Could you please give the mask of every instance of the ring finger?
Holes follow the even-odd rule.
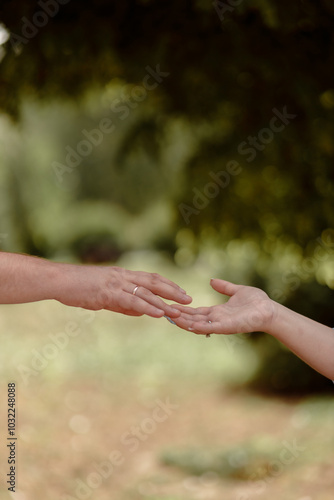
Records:
[[[159,297],[153,293],[149,290],[142,286],[133,284],[130,284],[130,286],[125,288],[125,291],[130,292],[135,296],[145,301],[149,304],[155,307],[164,311],[168,315],[174,318],[179,316],[181,314],[178,310],[167,304]]]

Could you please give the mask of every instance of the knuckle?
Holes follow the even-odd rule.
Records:
[[[112,273],[118,274],[116,275],[122,274],[123,270],[121,267],[117,266],[113,266],[111,269]]]
[[[161,278],[159,274],[157,273],[152,273],[151,278],[152,284],[157,285],[161,280]]]

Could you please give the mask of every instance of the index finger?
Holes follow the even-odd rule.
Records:
[[[155,294],[160,296],[166,299],[173,300],[180,303],[187,304],[191,302],[192,298],[186,294],[185,290],[184,290],[179,286],[175,283],[168,279],[155,273],[152,274],[138,271],[140,272],[131,272],[133,273],[131,277],[133,281],[142,286],[146,288]]]

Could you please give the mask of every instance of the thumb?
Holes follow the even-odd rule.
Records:
[[[210,279],[210,284],[214,290],[223,294],[230,296],[234,295],[236,293],[240,286],[230,282],[224,280],[216,279]]]

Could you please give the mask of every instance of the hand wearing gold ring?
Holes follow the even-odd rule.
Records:
[[[145,314],[158,318],[167,315],[174,318],[180,316],[180,311],[161,300],[166,299],[181,304],[189,304],[192,300],[183,289],[173,282],[159,274],[140,271],[133,271],[115,266],[102,266],[67,264],[52,262],[45,259],[24,255],[4,252],[0,252],[0,272],[1,276],[0,291],[0,304],[14,304],[44,300],[57,300],[65,305],[93,310],[104,309],[129,315],[138,316]]]
[[[161,317],[165,315],[174,318],[180,316],[180,311],[174,307],[164,302],[162,299],[172,300],[182,304],[189,304],[192,300],[183,289],[171,281],[155,273],[151,273],[140,271],[131,271],[120,267],[88,266],[78,266],[80,268],[80,273],[85,273],[87,281],[91,281],[95,286],[99,281],[99,288],[95,296],[95,304],[94,301],[94,295],[90,298],[89,304],[80,306],[91,309],[104,309],[122,313],[127,315],[138,316],[145,314],[154,317]]]

